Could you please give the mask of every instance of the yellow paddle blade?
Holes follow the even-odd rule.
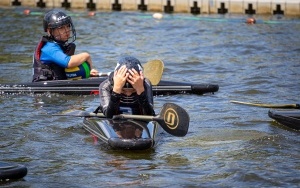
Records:
[[[144,64],[143,63],[144,72],[144,76],[148,79],[149,79],[152,85],[158,85],[162,77],[164,66],[164,64],[162,60],[151,60]]]

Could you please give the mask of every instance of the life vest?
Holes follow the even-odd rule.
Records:
[[[67,79],[64,67],[61,67],[55,63],[45,64],[40,60],[41,54],[41,50],[46,43],[49,42],[53,42],[47,37],[43,36],[41,40],[39,42],[35,50],[33,60],[33,78],[32,82],[44,81],[51,80],[65,80]],[[73,55],[75,51],[76,46],[74,43],[70,43],[67,47],[60,45],[60,46],[65,54],[69,55]]]

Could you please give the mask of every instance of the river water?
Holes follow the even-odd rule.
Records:
[[[118,57],[125,54],[137,57],[144,63],[152,59],[162,59],[165,64],[163,80],[216,84],[221,88],[214,94],[199,95],[185,94],[169,96],[155,96],[155,109],[157,113],[165,102],[174,102],[187,110],[190,116],[190,129],[185,137],[175,137],[165,133],[162,140],[155,149],[146,151],[119,151],[111,150],[98,143],[81,127],[82,118],[53,117],[47,114],[61,113],[68,110],[77,109],[91,111],[97,107],[99,100],[97,96],[70,96],[46,93],[42,95],[0,95],[1,118],[0,123],[0,160],[19,163],[27,166],[29,174],[22,180],[0,183],[3,187],[143,187],[299,187],[300,153],[299,145],[300,141],[299,132],[279,125],[267,116],[268,109],[234,104],[229,100],[235,100],[276,104],[290,104],[299,103],[300,85],[300,19],[281,17],[257,17],[258,23],[254,25],[245,24],[246,15],[208,16],[195,16],[182,14],[166,15],[162,20],[154,20],[151,13],[127,12],[97,12],[95,16],[90,17],[84,12],[75,11],[73,19],[77,32],[77,52],[88,51],[92,56],[96,68],[101,72],[109,72],[114,68]],[[40,37],[44,34],[42,28],[42,10],[36,8],[36,15],[23,16],[23,8],[15,9],[0,9],[1,22],[0,33],[0,64],[1,68],[0,83],[31,82],[32,53]]]

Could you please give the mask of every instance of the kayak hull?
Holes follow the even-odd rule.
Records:
[[[162,129],[158,123],[156,122],[135,121],[131,120],[117,120],[119,121],[105,119],[105,120],[97,118],[85,118],[83,122],[83,128],[94,136],[99,139],[102,144],[106,144],[110,148],[114,149],[135,150],[143,150],[153,148],[157,145],[161,137]]]
[[[269,110],[268,114],[270,118],[274,119],[275,120],[279,123],[283,125],[296,130],[300,130],[300,110]]]
[[[108,77],[100,77],[98,78],[94,78],[78,80],[66,80],[44,81],[38,82],[20,83],[0,84],[0,94],[15,94],[38,93],[46,93],[46,92],[63,94],[70,95],[95,95],[99,94],[99,85]],[[208,84],[197,84],[180,82],[166,81],[160,81],[158,85],[153,86],[153,95],[167,95],[185,93],[197,94],[201,95],[207,93],[213,93],[218,91],[219,87],[218,85]]]
[[[6,162],[0,162],[0,181],[3,180],[20,179],[27,175],[27,168],[23,165],[17,164]]]

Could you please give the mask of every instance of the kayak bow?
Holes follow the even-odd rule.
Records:
[[[296,130],[300,130],[300,110],[269,110],[268,114],[270,118],[274,119],[274,120],[283,125],[291,128]]]
[[[17,164],[6,162],[1,162],[0,160],[0,181],[2,180],[19,179],[20,179],[27,175],[27,168],[23,165]]]
[[[143,150],[153,148],[156,146],[161,137],[160,134],[162,130],[160,126],[157,122],[151,122],[128,120],[117,120],[101,119],[93,117],[91,118],[85,118],[83,122],[83,128],[100,140],[101,144],[105,144],[109,147],[113,149],[138,150]]]

